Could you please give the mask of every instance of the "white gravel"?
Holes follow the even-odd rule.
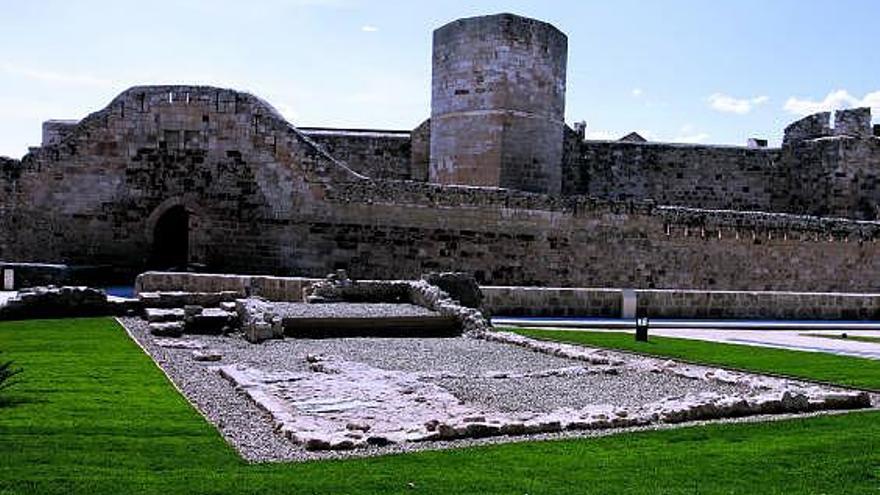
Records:
[[[362,303],[332,303],[316,304],[285,302],[272,302],[272,309],[280,316],[284,318],[324,318],[328,317],[343,318],[352,317],[357,318],[370,317],[374,318],[395,317],[438,316],[438,313],[419,306],[408,304]]]

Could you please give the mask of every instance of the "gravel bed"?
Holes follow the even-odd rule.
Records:
[[[284,318],[357,318],[366,317],[377,318],[400,317],[439,316],[437,312],[418,306],[410,304],[362,303],[332,303],[320,304],[272,302],[273,309],[280,316]]]
[[[470,378],[442,379],[436,382],[466,402],[480,404],[506,412],[549,412],[562,407],[581,408],[589,405],[602,404],[623,407],[632,407],[674,396],[712,391],[724,394],[733,394],[739,392],[734,386],[709,383],[677,376],[625,371],[618,375],[588,374],[569,376],[529,377],[512,379]]]
[[[370,456],[520,441],[602,436],[627,431],[664,429],[683,425],[658,425],[610,430],[578,431],[514,437],[498,437],[437,442],[409,443],[347,451],[308,451],[278,434],[270,417],[219,375],[216,366],[236,363],[265,370],[307,371],[306,354],[322,354],[386,369],[395,369],[426,374],[426,378],[445,387],[463,400],[508,411],[532,410],[539,412],[561,407],[601,402],[617,405],[639,404],[665,397],[710,389],[719,392],[734,391],[730,387],[670,376],[622,370],[620,375],[608,376],[601,373],[567,373],[561,376],[530,377],[510,379],[485,377],[499,371],[525,374],[580,366],[584,363],[537,353],[518,347],[466,338],[428,339],[390,339],[374,338],[307,340],[275,340],[255,345],[238,336],[186,336],[187,340],[199,341],[223,356],[221,362],[197,362],[192,359],[192,350],[160,347],[149,333],[147,323],[138,318],[120,318],[132,336],[153,358],[194,406],[213,424],[230,444],[249,462],[296,461]],[[725,422],[747,422],[788,418],[794,415],[775,415],[721,420]],[[456,377],[441,377],[437,370]]]

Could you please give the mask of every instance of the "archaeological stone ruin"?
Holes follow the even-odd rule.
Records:
[[[585,140],[585,125],[564,123],[568,38],[551,24],[510,14],[454,20],[433,32],[432,114],[412,130],[298,128],[260,97],[232,89],[203,86],[135,86],[81,120],[46,120],[41,143],[20,159],[0,158],[0,319],[113,315],[194,405],[247,460],[307,460],[338,451],[397,452],[443,442],[464,446],[495,438],[651,428],[696,421],[784,415],[876,407],[877,397],[863,391],[542,341],[492,328],[492,315],[765,319],[880,320],[880,136],[867,107],[813,115],[788,125],[778,149],[757,137],[738,147],[651,142],[634,132],[615,140]],[[118,297],[89,287],[133,286],[133,293]]]

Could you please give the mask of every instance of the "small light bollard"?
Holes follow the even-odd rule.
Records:
[[[646,317],[640,317],[636,319],[636,330],[635,337],[636,341],[643,342],[648,342],[648,335],[649,319]]]
[[[3,279],[3,285],[2,290],[9,291],[14,290],[14,269],[2,269]]]

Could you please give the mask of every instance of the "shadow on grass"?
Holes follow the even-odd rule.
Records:
[[[48,403],[48,401],[44,400],[36,400],[31,398],[17,397],[4,397],[0,396],[0,408],[4,409],[7,408],[11,408],[27,404]]]

